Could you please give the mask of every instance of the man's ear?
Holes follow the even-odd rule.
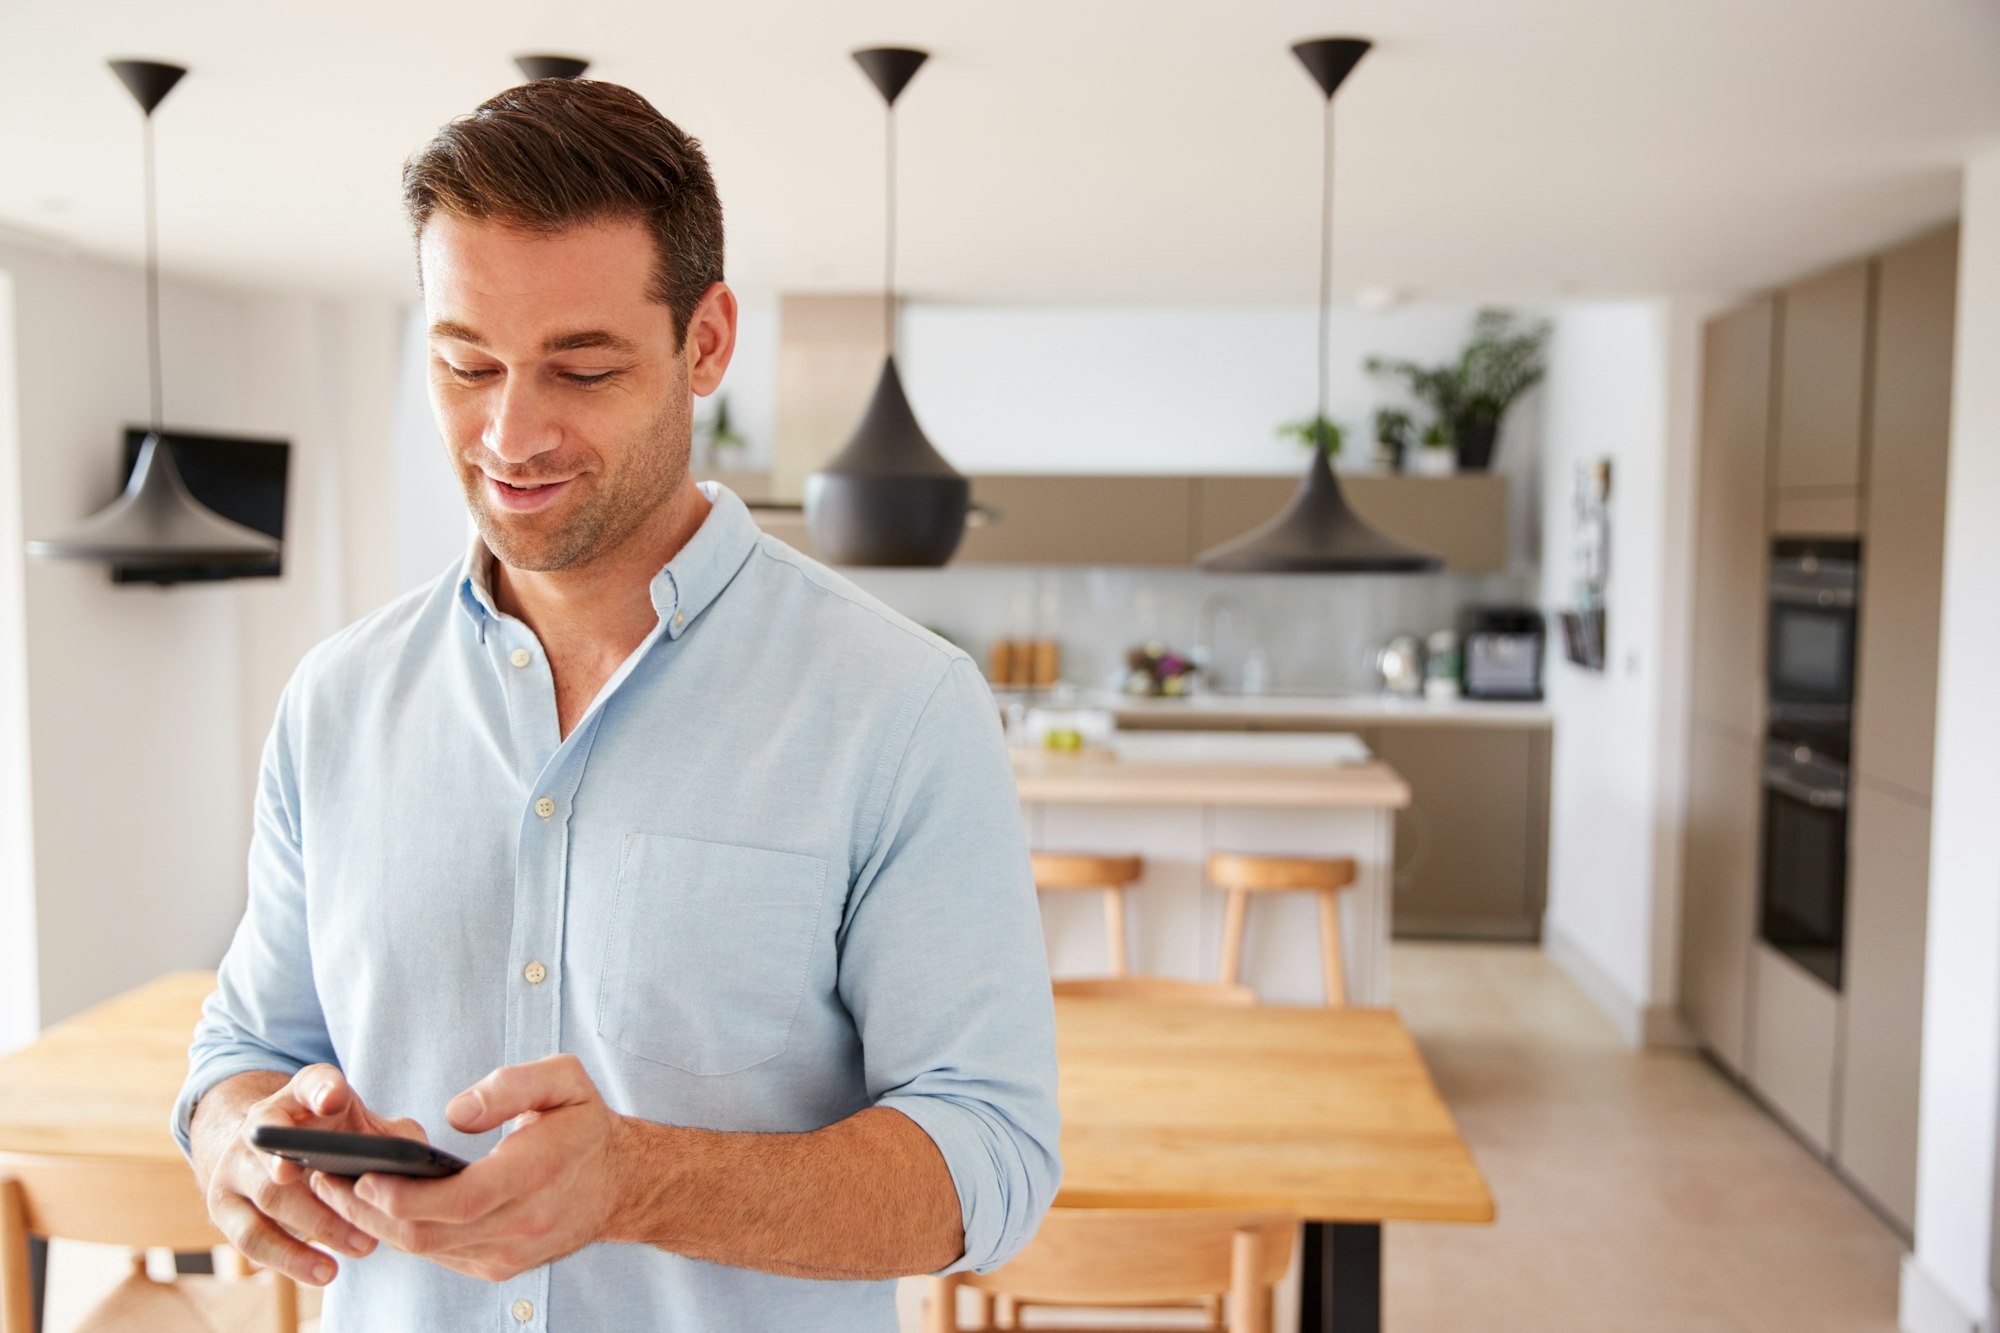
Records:
[[[683,353],[687,360],[690,390],[697,396],[707,396],[719,386],[732,357],[736,338],[738,308],[735,296],[726,284],[718,282],[707,289],[690,317]]]

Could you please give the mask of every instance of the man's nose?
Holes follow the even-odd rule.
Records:
[[[482,434],[482,442],[489,452],[509,463],[521,464],[560,445],[560,427],[541,388],[529,377],[509,375],[492,400],[492,410]]]

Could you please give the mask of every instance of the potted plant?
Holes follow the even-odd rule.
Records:
[[[1457,442],[1459,467],[1482,471],[1489,466],[1501,422],[1510,406],[1546,375],[1545,353],[1552,328],[1547,321],[1518,324],[1513,312],[1489,308],[1477,312],[1471,340],[1455,363],[1428,367],[1406,359],[1371,357],[1364,363],[1368,372],[1402,377],[1412,395],[1449,426]]]
[[[1384,406],[1376,410],[1373,421],[1378,450],[1391,472],[1403,470],[1405,456],[1412,444],[1416,433],[1414,420],[1408,412],[1398,407]]]
[[[1318,414],[1281,424],[1276,431],[1280,437],[1294,439],[1302,446],[1309,447],[1316,445],[1326,453],[1330,467],[1336,462],[1342,448],[1346,432],[1340,422]]]
[[[1414,475],[1433,476],[1450,475],[1456,471],[1458,462],[1455,441],[1449,428],[1443,421],[1432,421],[1423,429],[1416,448],[1406,455],[1406,470]]]
[[[741,451],[747,443],[743,436],[734,429],[730,417],[726,395],[718,395],[712,413],[697,427],[696,440],[702,457],[709,468],[726,469],[739,460]]]

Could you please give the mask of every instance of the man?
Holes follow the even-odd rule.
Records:
[[[737,496],[688,477],[692,397],[716,390],[733,351],[737,305],[722,277],[721,208],[701,149],[633,92],[602,82],[545,80],[510,90],[445,128],[404,170],[430,339],[431,401],[479,532],[463,564],[312,649],[286,688],[262,759],[245,914],[196,1034],[175,1122],[217,1225],[249,1258],[328,1289],[327,1333],[494,1328],[712,1333],[894,1329],[893,1276],[997,1267],[1028,1241],[1059,1183],[1052,1006],[1019,808],[991,697],[968,657],[758,530]],[[249,1146],[251,1129],[270,1124],[426,1137],[474,1163],[445,1181],[309,1174]]]

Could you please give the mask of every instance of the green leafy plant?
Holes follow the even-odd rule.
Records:
[[[1278,427],[1279,437],[1292,439],[1304,447],[1320,447],[1331,457],[1339,453],[1346,434],[1346,428],[1332,418],[1316,415],[1284,423]]]
[[[1386,406],[1377,409],[1373,416],[1375,439],[1399,452],[1409,446],[1415,434],[1415,423],[1411,414],[1401,408]]]
[[[1419,442],[1422,448],[1450,448],[1454,446],[1455,440],[1452,432],[1447,424],[1439,420],[1433,420],[1424,427]]]
[[[1371,357],[1363,364],[1370,373],[1403,378],[1411,395],[1435,414],[1460,441],[1483,433],[1489,440],[1514,402],[1546,376],[1546,349],[1553,327],[1546,321],[1519,322],[1513,312],[1488,307],[1477,312],[1471,339],[1455,363],[1429,367],[1407,359]]]
[[[714,409],[700,428],[699,439],[707,458],[714,459],[720,451],[740,449],[748,443],[741,434],[735,430],[730,418],[727,395],[717,396]]]

